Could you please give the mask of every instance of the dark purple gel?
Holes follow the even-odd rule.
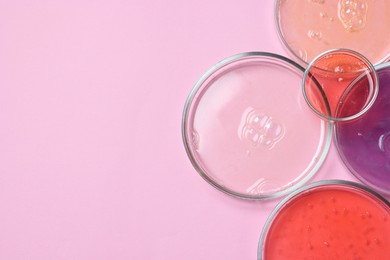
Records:
[[[351,172],[359,179],[378,191],[383,193],[390,194],[390,63],[385,66],[381,67],[377,70],[379,81],[379,92],[374,104],[366,114],[355,121],[342,124],[335,125],[335,137],[339,153],[342,159]],[[341,107],[340,110],[349,109]]]

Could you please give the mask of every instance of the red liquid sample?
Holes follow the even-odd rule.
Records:
[[[390,208],[382,201],[370,193],[357,188],[334,184],[315,187],[296,196],[285,204],[275,216],[270,225],[263,244],[263,259],[269,260],[276,259],[318,259],[390,259]]]
[[[305,93],[308,100],[311,105],[319,114],[324,115],[330,118],[345,118],[352,117],[364,110],[372,98],[374,86],[376,82],[374,71],[370,67],[362,58],[355,56],[357,55],[343,50],[327,54],[315,61],[310,68],[309,73],[305,81]],[[361,78],[361,81],[366,84],[353,84],[357,78]],[[343,109],[343,112],[338,111],[340,104],[349,109]]]

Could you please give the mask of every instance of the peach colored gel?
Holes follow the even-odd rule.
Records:
[[[268,230],[263,246],[262,259],[270,260],[275,259],[281,260],[286,259],[314,259],[318,260],[325,259],[389,259],[390,253],[390,209],[384,202],[365,190],[358,188],[336,184],[331,184],[312,188],[301,193],[289,200],[276,214]]]
[[[390,1],[386,0],[281,0],[276,2],[276,10],[277,20],[281,36],[295,56],[308,63],[315,57],[324,51],[335,48],[346,48],[354,50],[361,53],[365,56],[373,63],[378,63],[388,58],[390,51],[390,44],[388,40],[390,37]]]

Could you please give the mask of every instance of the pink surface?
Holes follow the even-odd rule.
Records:
[[[256,259],[258,240],[265,220],[278,200],[263,202],[245,201],[227,196],[208,185],[194,170],[184,150],[181,138],[181,116],[186,97],[200,75],[219,60],[236,53],[255,50],[287,55],[280,43],[273,23],[273,1],[172,1],[72,1],[16,1],[0,1],[0,259],[14,260],[91,259]],[[342,164],[332,145],[331,153],[315,179],[335,178],[353,179]]]

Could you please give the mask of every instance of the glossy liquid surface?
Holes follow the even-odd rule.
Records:
[[[359,119],[349,123],[336,125],[336,140],[339,152],[343,160],[354,175],[380,192],[390,194],[390,68],[389,65],[377,71],[380,85],[378,96],[374,104],[366,114]],[[342,106],[341,110],[347,109]]]
[[[390,210],[388,206],[368,192],[352,187],[337,185],[328,185],[316,187],[301,193],[286,203],[275,216],[269,228],[263,248],[263,260],[304,259],[371,259],[384,260],[390,257]]]
[[[357,53],[346,50],[335,50],[326,53],[312,62],[308,69],[308,73],[305,79],[305,94],[310,104],[319,115],[341,120],[348,118],[358,117],[361,112],[366,110],[374,99],[377,80],[374,70],[371,64]],[[361,84],[354,84],[359,78]],[[341,110],[339,108],[341,105],[345,108]]]
[[[214,183],[227,191],[246,196],[272,196],[308,179],[316,170],[322,162],[326,153],[330,138],[329,125],[322,121],[313,114],[305,102],[301,90],[301,83],[303,72],[288,65],[271,60],[267,61],[257,60],[252,60],[231,64],[212,75],[201,87],[190,105],[187,136],[191,155],[204,174]]]
[[[281,0],[276,4],[279,25],[282,36],[292,52],[300,59],[308,63],[315,57],[321,53],[330,49],[339,48],[347,48],[357,51],[367,57],[374,64],[378,63],[387,57],[390,52],[390,42],[384,39],[390,39],[390,1],[384,0]]]

